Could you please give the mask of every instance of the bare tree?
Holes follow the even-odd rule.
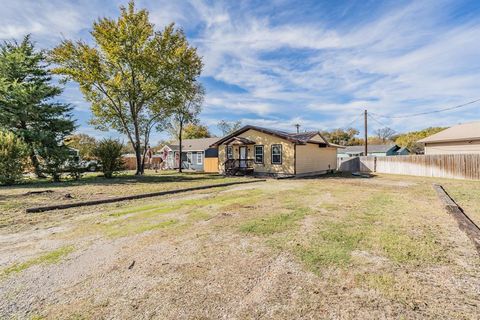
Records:
[[[387,142],[387,141],[392,139],[396,132],[392,129],[388,127],[383,127],[385,128],[381,128],[375,131],[375,134],[379,137],[377,138],[381,139],[383,143]]]
[[[242,125],[241,121],[240,120],[231,122],[225,120],[221,120],[217,125],[218,129],[222,132],[222,136],[225,136],[234,132],[238,130]]]

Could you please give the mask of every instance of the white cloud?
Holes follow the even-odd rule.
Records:
[[[190,41],[197,46],[205,62],[204,76],[244,90],[236,92],[218,87],[207,92],[204,115],[207,122],[214,124],[224,118],[238,118],[248,122],[291,129],[292,122],[300,122],[306,127],[334,128],[343,126],[354,119],[365,107],[373,112],[385,114],[416,113],[457,104],[478,98],[480,86],[480,25],[475,18],[452,21],[450,14],[459,3],[455,1],[412,1],[407,4],[395,3],[359,20],[353,16],[349,4],[344,7],[342,21],[325,21],[329,14],[318,16],[322,19],[304,21],[297,19],[293,22],[283,17],[289,16],[280,9],[286,1],[278,1],[269,6],[263,2],[261,11],[244,2],[141,0],[137,6],[146,6],[150,11],[151,20],[159,27],[174,21],[191,35]],[[11,1],[4,3],[0,14],[0,38],[18,38],[29,31],[49,47],[62,34],[68,37],[77,37],[90,28],[93,20],[100,16],[117,16],[119,2],[106,4],[100,0],[83,3],[61,1]],[[477,104],[455,112],[400,120],[385,121],[399,130],[420,128],[426,126],[453,123],[480,117]],[[67,90],[66,96],[79,105],[79,110],[87,112],[87,105],[80,103],[79,96]]]

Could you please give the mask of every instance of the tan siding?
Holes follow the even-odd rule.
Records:
[[[243,137],[256,142],[257,145],[264,145],[264,164],[254,164],[254,171],[258,173],[288,175],[294,174],[294,146],[292,142],[267,134],[251,129],[237,136]],[[282,144],[282,164],[271,164],[271,144]],[[223,174],[224,168],[224,163],[226,160],[226,156],[225,145],[221,145],[219,148],[219,172]],[[248,159],[254,159],[254,145],[248,145]],[[233,154],[235,159],[239,159],[239,146],[235,145],[233,147]]]
[[[310,143],[306,145],[297,145],[297,170],[296,174],[301,174],[325,171],[331,169],[336,169],[337,163],[337,149],[328,147],[326,148],[321,148],[316,144],[312,144]]]
[[[326,141],[318,134],[316,135],[311,138],[310,137],[310,141],[313,141],[321,143],[326,143]]]
[[[480,141],[477,140],[470,143],[468,141],[450,142],[426,143],[425,148],[425,155],[448,154],[480,154]]]

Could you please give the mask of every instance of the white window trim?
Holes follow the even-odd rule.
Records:
[[[203,152],[198,152],[197,155],[197,165],[202,165],[203,163]]]
[[[234,158],[233,155],[233,146],[226,146],[226,157],[228,161],[228,159],[232,159]],[[230,154],[229,155],[229,150],[231,150],[231,154]],[[231,155],[231,157],[229,156]]]
[[[262,145],[255,145],[254,148],[254,162],[257,164],[264,164],[264,146]],[[262,161],[260,162],[257,161],[257,148],[260,148],[261,150]]]
[[[271,164],[282,164],[283,162],[283,146],[280,144],[272,144],[271,147]],[[274,155],[273,151],[274,149],[273,147],[275,146],[279,146],[280,153],[278,154],[280,158],[280,161],[278,162],[274,161]]]

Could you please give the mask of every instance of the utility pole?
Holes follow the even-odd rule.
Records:
[[[367,116],[368,118],[367,110],[365,110],[364,113],[364,120],[365,138],[365,150],[364,155],[367,156],[368,154],[368,129]]]
[[[296,123],[298,124],[293,125],[296,127],[297,133],[299,133],[300,124]]]

